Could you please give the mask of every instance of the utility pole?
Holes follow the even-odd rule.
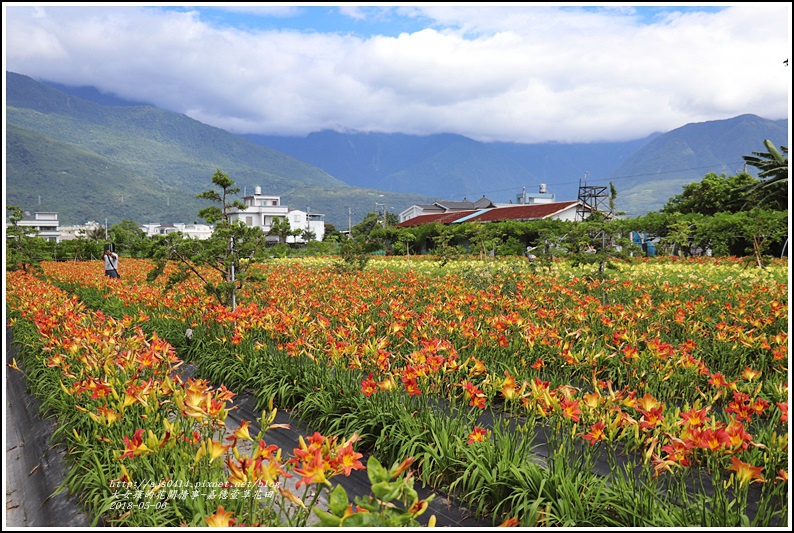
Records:
[[[377,203],[376,201],[375,205],[376,209],[376,214],[378,210],[378,206],[382,206],[383,208],[383,218],[382,225],[385,230],[386,226],[386,204],[384,203]]]
[[[348,239],[352,238],[352,227],[351,223],[352,217],[352,213],[351,208],[348,208]]]
[[[234,258],[232,256],[231,261],[230,270],[232,286],[232,292],[231,296],[232,300],[232,312],[236,309],[235,275],[234,262]],[[234,236],[232,235],[230,238],[230,255],[234,256]]]

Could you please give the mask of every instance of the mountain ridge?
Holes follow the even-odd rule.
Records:
[[[494,142],[485,144],[457,134],[415,135],[324,131],[298,137],[233,134],[179,114],[146,105],[119,105],[125,102],[87,87],[67,89],[6,71],[8,132],[7,203],[29,210],[52,210],[64,213],[63,220],[81,224],[91,211],[92,194],[73,192],[67,205],[30,205],[35,198],[39,202],[48,179],[60,187],[59,167],[78,164],[87,187],[110,194],[115,210],[111,218],[157,217],[163,222],[193,221],[201,204],[194,195],[212,187],[210,178],[217,168],[227,173],[243,191],[260,185],[265,193],[281,195],[283,203],[299,209],[309,206],[336,226],[348,226],[352,214],[358,220],[384,203],[396,214],[416,203],[428,203],[436,199],[475,200],[483,196],[500,203],[516,202],[524,189],[531,194],[542,184],[561,201],[576,199],[580,183],[607,185],[612,179],[618,191],[616,208],[632,216],[658,209],[685,184],[700,180],[707,172],[735,173],[734,164],[753,151],[764,151],[763,140],[769,137],[777,146],[787,144],[788,119],[773,121],[747,114],[723,120],[689,124],[632,141],[576,144],[544,143],[528,145]],[[49,154],[29,144],[56,147]],[[118,204],[123,190],[126,204]],[[116,171],[102,172],[103,165]]]

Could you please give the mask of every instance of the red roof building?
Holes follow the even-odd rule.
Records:
[[[518,205],[496,206],[478,210],[454,211],[436,214],[419,215],[399,223],[396,227],[412,227],[437,222],[444,224],[449,224],[478,221],[483,222],[493,222],[509,220],[524,221],[547,219],[576,220],[577,210],[580,205],[580,201],[573,201]]]

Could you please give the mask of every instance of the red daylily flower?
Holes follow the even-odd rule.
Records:
[[[707,413],[711,409],[711,405],[699,410],[692,409],[686,412],[682,412],[679,416],[684,420],[685,426],[692,428],[698,427],[702,427],[704,423],[708,421]]]
[[[467,444],[470,445],[475,443],[484,441],[484,440],[487,435],[488,431],[484,429],[474,425],[473,431],[468,435],[468,439]]]
[[[579,422],[580,418],[579,415],[583,414],[579,408],[579,400],[569,400],[567,399],[560,402],[560,406],[563,412],[563,415],[571,419],[576,422]]]
[[[605,426],[604,421],[600,420],[592,425],[589,433],[583,435],[583,439],[589,441],[591,447],[597,442],[605,438],[605,434],[604,432]]]
[[[369,397],[373,394],[378,391],[378,386],[376,382],[372,380],[373,374],[371,371],[366,379],[362,380],[361,385],[361,391],[365,396]]]

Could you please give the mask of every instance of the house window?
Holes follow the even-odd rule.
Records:
[[[251,226],[253,225],[253,217],[251,216],[246,216],[246,225],[250,227]]]

